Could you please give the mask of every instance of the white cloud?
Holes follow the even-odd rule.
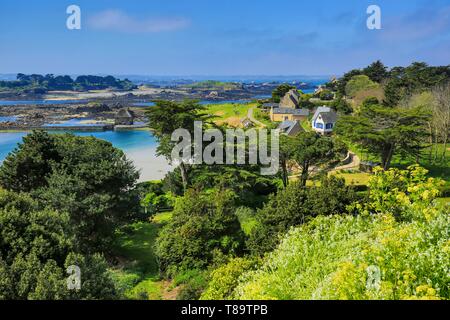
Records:
[[[93,28],[99,30],[105,30],[132,33],[155,33],[179,30],[188,27],[191,22],[187,19],[179,17],[163,18],[158,18],[136,19],[119,10],[105,10],[89,18],[88,25]]]

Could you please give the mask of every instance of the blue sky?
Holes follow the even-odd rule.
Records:
[[[187,75],[337,75],[354,68],[362,67],[379,58],[389,66],[409,64],[413,61],[424,61],[432,65],[450,65],[450,0],[328,0],[314,1],[292,0],[169,0],[75,0],[5,1],[0,2],[0,73],[18,73],[92,74]],[[369,4],[380,5],[382,12],[382,30],[367,30],[366,25],[366,10]],[[81,30],[67,30],[66,25],[66,9],[71,3],[81,7]]]

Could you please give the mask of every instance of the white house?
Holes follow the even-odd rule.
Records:
[[[317,132],[323,134],[331,133],[333,130],[337,120],[337,113],[329,107],[323,106],[317,108],[312,119],[312,128]]]

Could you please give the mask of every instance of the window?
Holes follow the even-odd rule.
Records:
[[[327,123],[326,125],[326,129],[332,129],[333,128],[333,124],[331,123]]]
[[[315,123],[315,127],[319,129],[323,129],[323,124],[321,123]]]

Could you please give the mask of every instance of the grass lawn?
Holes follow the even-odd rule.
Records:
[[[330,173],[330,175],[334,175],[338,177],[344,178],[347,185],[367,185],[369,181],[370,175],[369,173]]]
[[[370,173],[359,173],[361,172],[353,173],[342,173],[330,172],[329,175],[333,175],[337,177],[341,177],[345,179],[346,185],[367,185],[370,177]],[[320,186],[320,181],[316,180],[307,180],[306,186],[310,187],[311,186]],[[298,176],[291,176],[289,181],[296,181],[298,180]]]
[[[222,104],[213,104],[205,106],[205,112],[208,114],[213,115],[216,117],[212,120],[218,124],[226,123],[232,126],[239,126],[241,119],[246,117],[248,113],[249,108],[256,107],[256,103],[241,104],[227,103]]]
[[[443,160],[435,162],[429,160],[429,148],[427,148],[422,150],[420,160],[419,158],[419,163],[422,167],[426,168],[429,172],[430,177],[440,178],[446,181],[446,185],[450,185],[450,150],[447,152],[445,161]],[[355,153],[360,157],[361,161],[367,161],[380,162],[380,158],[377,156],[365,151],[357,145],[350,143],[346,141],[348,148]],[[412,157],[402,157],[395,154],[391,162],[391,167],[401,168],[403,169],[407,167],[416,163],[415,159]],[[439,155],[442,154],[443,149],[443,145],[439,145],[438,148]]]
[[[117,237],[114,252],[119,258],[121,267],[112,270],[112,274],[115,279],[123,291],[125,296],[130,299],[162,299],[166,286],[165,282],[160,280],[157,261],[154,252],[154,245],[159,229],[171,218],[171,212],[164,212],[156,215],[151,222],[140,222],[127,226],[127,230],[117,232]]]
[[[302,128],[307,132],[313,131],[313,130],[311,126],[311,121],[308,119],[306,119],[300,122]]]
[[[253,115],[255,119],[261,122],[270,128],[271,127],[275,125],[271,122],[269,113],[262,110],[256,107],[253,110]]]

